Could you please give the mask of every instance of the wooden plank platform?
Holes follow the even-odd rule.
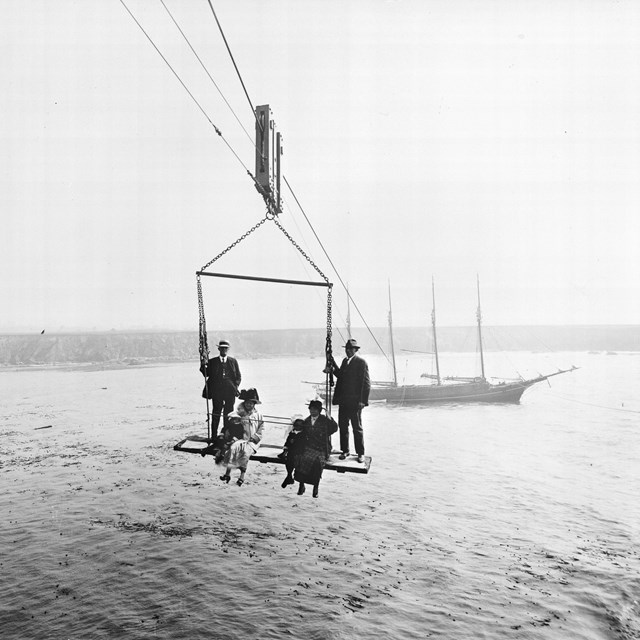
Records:
[[[365,456],[365,463],[357,463],[357,455],[350,455],[346,460],[339,460],[340,451],[333,451],[330,456],[325,467],[326,470],[334,470],[339,473],[352,472],[350,473],[368,474],[373,459],[369,456]],[[177,451],[181,451],[191,453],[197,453],[207,455],[213,455],[212,451],[206,450],[211,446],[211,442],[208,438],[201,436],[190,436],[177,443],[173,448]],[[257,453],[252,456],[251,459],[262,463],[272,463],[284,465],[284,461],[276,456],[282,451],[282,446],[267,444],[262,444]]]

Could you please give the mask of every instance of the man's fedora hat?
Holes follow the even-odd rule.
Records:
[[[349,339],[344,346],[344,348],[352,348],[357,350],[360,348],[357,343],[357,340],[353,339]]]
[[[219,340],[221,341],[217,344],[217,348],[225,347],[228,348],[230,347],[230,343],[226,340]]]

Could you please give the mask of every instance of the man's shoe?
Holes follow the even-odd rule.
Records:
[[[349,453],[348,452],[344,452],[340,454],[339,459],[342,460],[346,459],[348,457]]]
[[[204,457],[208,454],[212,453],[212,446],[214,446],[210,444],[208,445],[202,449],[200,451],[201,456]]]
[[[358,463],[363,463],[365,462],[365,458],[363,454],[359,454],[361,455],[358,455],[357,460]]]

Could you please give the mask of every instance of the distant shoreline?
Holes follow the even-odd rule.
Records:
[[[63,336],[98,335],[180,334],[198,334],[194,329],[133,328],[129,329],[74,329],[48,330],[42,334],[38,331],[20,330],[10,330],[0,331],[0,338],[44,335]],[[623,331],[631,330],[640,332],[640,324],[546,324],[544,325],[484,325],[483,329],[502,331],[512,329],[551,331],[576,330],[598,331],[602,330]],[[231,329],[223,330],[213,329],[209,331],[225,335],[254,333],[325,332],[324,327],[308,327],[306,328],[280,329],[262,329],[258,328],[237,330]],[[438,332],[468,330],[477,328],[473,325],[451,325],[438,327]],[[416,331],[429,332],[431,327],[413,326],[398,326],[394,326],[394,331]],[[375,327],[371,329],[376,335],[389,332],[387,327]],[[368,331],[362,327],[353,327],[353,333],[359,334]],[[334,335],[339,332],[334,328]]]
[[[0,334],[0,364],[3,368],[55,364],[133,366],[159,363],[199,361],[197,331],[122,331],[28,334]],[[579,326],[490,326],[482,328],[485,351],[510,351],[553,352],[572,351],[605,353],[640,352],[640,325],[583,325]],[[208,331],[209,353],[216,353],[215,344],[223,337],[231,342],[234,355],[244,358],[297,357],[324,357],[326,335],[324,329],[289,329],[279,330]],[[476,348],[476,327],[440,327],[438,331],[438,347],[441,352],[474,352]],[[394,331],[396,353],[403,351],[427,354],[432,348],[429,331],[425,328],[397,327]],[[374,328],[371,335],[363,329],[356,329],[352,332],[362,346],[362,353],[390,352],[387,328]],[[335,331],[332,338],[333,353],[340,357],[345,336]]]

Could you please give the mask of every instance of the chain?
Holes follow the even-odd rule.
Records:
[[[199,318],[199,351],[201,364],[203,368],[203,374],[205,378],[205,388],[207,384],[207,369],[209,357],[209,352],[203,299],[201,279],[200,275],[197,275],[197,287]],[[209,401],[208,394],[205,394],[206,399],[207,431],[208,440],[212,438],[211,427],[211,417],[209,409]]]
[[[333,360],[332,355],[332,287],[329,285],[327,293],[327,321],[326,328],[327,332],[326,337],[326,355],[327,365],[331,365]]]
[[[272,217],[268,213],[266,216],[250,229],[205,265],[201,269],[201,271],[205,271],[208,267],[236,246],[246,238],[260,227],[264,223]]]
[[[327,334],[330,335],[332,334],[332,286],[329,286],[327,293]]]
[[[299,252],[308,262],[322,278],[329,285],[329,280],[319,268],[313,261],[295,241],[291,236],[284,228],[280,223],[276,217],[273,217],[273,221],[292,244]]]
[[[332,393],[332,389],[334,385],[333,361],[332,346],[332,287],[329,285],[327,293],[327,330],[325,351],[326,363],[325,369],[326,375],[325,385],[326,407],[327,415],[331,418]]]
[[[198,274],[197,279],[198,311],[199,309],[199,350],[201,363],[206,366],[209,358],[209,353],[204,308],[201,279]]]

